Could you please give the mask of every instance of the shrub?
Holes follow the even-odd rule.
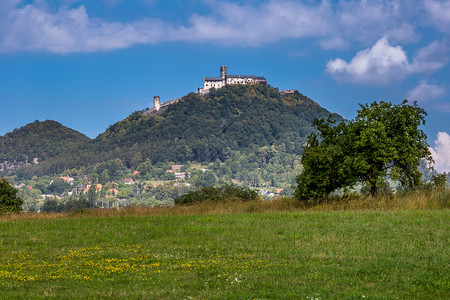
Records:
[[[227,184],[221,187],[213,187],[211,186],[202,188],[198,191],[192,191],[174,200],[176,205],[183,205],[188,204],[199,203],[207,201],[212,202],[221,202],[229,200],[247,201],[254,200],[258,199],[258,194],[256,190],[251,190],[248,188],[231,185]]]

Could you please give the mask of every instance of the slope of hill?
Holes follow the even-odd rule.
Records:
[[[26,163],[27,161],[31,163],[35,157],[39,161],[43,161],[68,153],[73,149],[89,142],[90,140],[88,137],[72,129],[66,127],[55,121],[47,120],[42,122],[36,121],[6,134],[0,138],[0,162],[7,161],[16,165],[20,165]]]
[[[293,94],[284,94],[273,88],[262,85],[234,85],[215,90],[204,96],[191,93],[178,102],[170,106],[162,114],[146,117],[140,112],[136,112],[124,120],[113,125],[94,141],[95,153],[103,152],[106,159],[118,157],[128,162],[137,155],[137,161],[149,158],[153,161],[211,161],[228,159],[232,150],[238,150],[244,153],[248,153],[260,147],[284,144],[286,153],[299,154],[308,134],[313,131],[312,122],[315,118],[326,118],[330,113],[315,102],[297,92]]]

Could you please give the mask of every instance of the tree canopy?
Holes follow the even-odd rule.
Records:
[[[13,186],[8,183],[6,179],[2,178],[0,181],[0,215],[10,213],[19,212],[22,210],[21,206],[23,202],[17,195],[17,190]]]
[[[55,121],[47,120],[42,122],[36,121],[6,134],[0,137],[0,162],[6,160],[10,162],[14,162],[18,165],[32,162],[34,158],[38,158],[39,162],[62,155],[66,153],[72,153],[74,148],[80,145],[84,145],[90,141],[88,137],[72,129],[66,127]]]
[[[421,174],[418,168],[422,159],[431,160],[431,156],[426,139],[426,134],[418,127],[425,124],[426,112],[414,102],[411,106],[405,99],[401,104],[395,105],[384,101],[362,105],[355,119],[347,123],[343,122],[338,123],[331,117],[313,121],[318,131],[308,136],[308,141],[303,148],[302,162],[304,167],[303,172],[296,177],[297,185],[295,195],[298,199],[303,200],[325,196],[339,189],[353,186],[358,182],[368,185],[372,196],[377,194],[378,187],[382,185],[387,177],[398,180],[402,187],[409,188],[421,185]]]

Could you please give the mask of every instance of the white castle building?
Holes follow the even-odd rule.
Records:
[[[198,88],[198,94],[203,95],[208,93],[211,88],[215,88],[217,89],[222,87],[226,85],[239,84],[267,84],[267,80],[263,76],[249,75],[227,75],[227,66],[220,66],[220,77],[204,77],[204,84],[203,88]]]
[[[241,84],[251,85],[252,84],[267,84],[267,80],[263,76],[249,75],[227,75],[227,66],[220,66],[220,77],[204,77],[204,88],[198,88],[198,94],[203,95],[207,94],[211,88],[220,88],[226,85]],[[168,106],[179,101],[182,101],[182,97],[178,98],[162,103],[159,96],[154,96],[153,108],[147,108],[143,113],[144,116],[147,116],[155,114],[160,113],[166,110]]]

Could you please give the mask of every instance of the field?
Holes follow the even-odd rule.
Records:
[[[224,211],[225,206],[216,205],[217,213],[211,206],[143,211],[136,210],[109,212],[102,210],[93,213],[69,215],[50,215],[46,218],[36,217],[3,219],[0,223],[0,298],[135,298],[174,299],[391,299],[450,299],[450,238],[450,211],[446,209],[373,210],[264,212],[260,204],[246,204],[243,212]]]

